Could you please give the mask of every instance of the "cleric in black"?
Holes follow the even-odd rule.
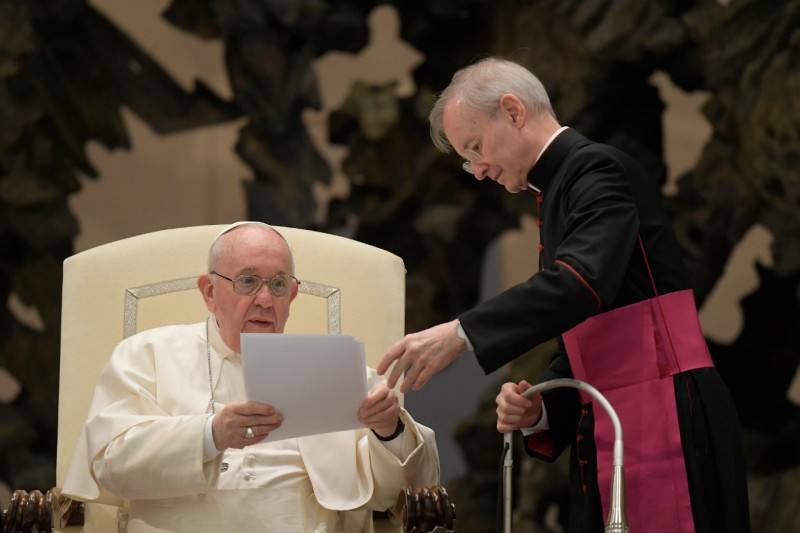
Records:
[[[662,207],[656,180],[622,151],[592,141],[558,123],[543,86],[529,70],[509,61],[490,58],[458,71],[431,111],[431,135],[436,146],[464,157],[464,168],[479,180],[490,178],[512,193],[532,192],[532,211],[537,212],[540,226],[540,268],[530,279],[471,309],[457,319],[405,337],[389,350],[377,370],[382,374],[394,363],[388,382],[391,387],[405,371],[403,390],[419,389],[433,376],[471,348],[487,374],[550,338],[560,337],[560,351],[541,380],[570,376],[591,383],[609,399],[620,416],[625,434],[626,506],[632,532],[749,532],[747,493],[737,416],[727,389],[714,368],[700,329],[693,297],[675,240]],[[610,483],[611,428],[604,413],[573,389],[555,390],[529,400],[521,396],[529,383],[504,383],[497,398],[499,431],[523,430],[529,454],[550,461],[571,445],[571,493],[570,532],[602,532]]]

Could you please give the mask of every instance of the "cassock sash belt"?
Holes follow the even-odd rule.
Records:
[[[624,439],[626,510],[631,530],[653,533],[694,533],[694,526],[677,414],[673,377],[677,373],[714,366],[699,324],[692,290],[683,290],[656,297],[591,317],[565,333],[563,339],[574,376],[591,384],[603,393],[618,413],[622,424]],[[597,452],[598,484],[604,515],[608,515],[614,433],[610,420],[602,408],[593,409],[595,422],[594,431]],[[582,393],[582,403],[590,403],[592,399]]]

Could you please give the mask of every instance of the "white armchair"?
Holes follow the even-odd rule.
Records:
[[[103,245],[72,256],[64,262],[57,469],[57,485],[61,487],[85,420],[98,376],[115,345],[133,333],[160,325],[201,321],[208,314],[196,285],[196,277],[207,269],[207,251],[212,238],[224,227],[211,225],[158,231]],[[286,330],[290,332],[349,334],[364,341],[368,365],[374,366],[388,347],[404,334],[405,274],[403,262],[399,257],[380,249],[341,237],[294,228],[277,228],[287,239],[295,255],[296,275],[302,282]],[[110,505],[87,504],[84,532],[116,532],[118,508]],[[77,531],[81,528],[68,528],[63,531]]]

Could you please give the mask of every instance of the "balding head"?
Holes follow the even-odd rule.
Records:
[[[230,234],[244,228],[254,228],[273,233],[282,239],[286,246],[288,253],[290,264],[290,269],[289,273],[294,274],[294,262],[291,248],[286,240],[280,232],[270,225],[262,222],[254,221],[239,221],[231,224],[218,233],[210,245],[208,257],[208,271],[211,272],[215,270],[221,256],[229,252],[230,248]]]

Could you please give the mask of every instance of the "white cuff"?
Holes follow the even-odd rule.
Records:
[[[411,452],[415,449],[416,444],[413,433],[413,429],[406,426],[403,432],[394,439],[387,441],[383,441],[378,439],[384,447],[386,447],[394,456],[398,458],[401,463],[406,461]]]
[[[524,428],[520,428],[520,430],[524,436],[528,436],[532,434],[540,432],[549,430],[549,423],[546,409],[544,403],[542,403],[542,411],[541,416],[538,422],[534,425],[530,427]]]
[[[216,447],[213,437],[213,430],[212,423],[215,415],[212,414],[207,417],[204,428],[203,451],[203,458],[204,462],[210,461],[217,457],[221,452]]]
[[[474,351],[474,348],[470,340],[466,334],[459,320],[458,322],[457,333],[458,337],[465,341],[467,351]]]

